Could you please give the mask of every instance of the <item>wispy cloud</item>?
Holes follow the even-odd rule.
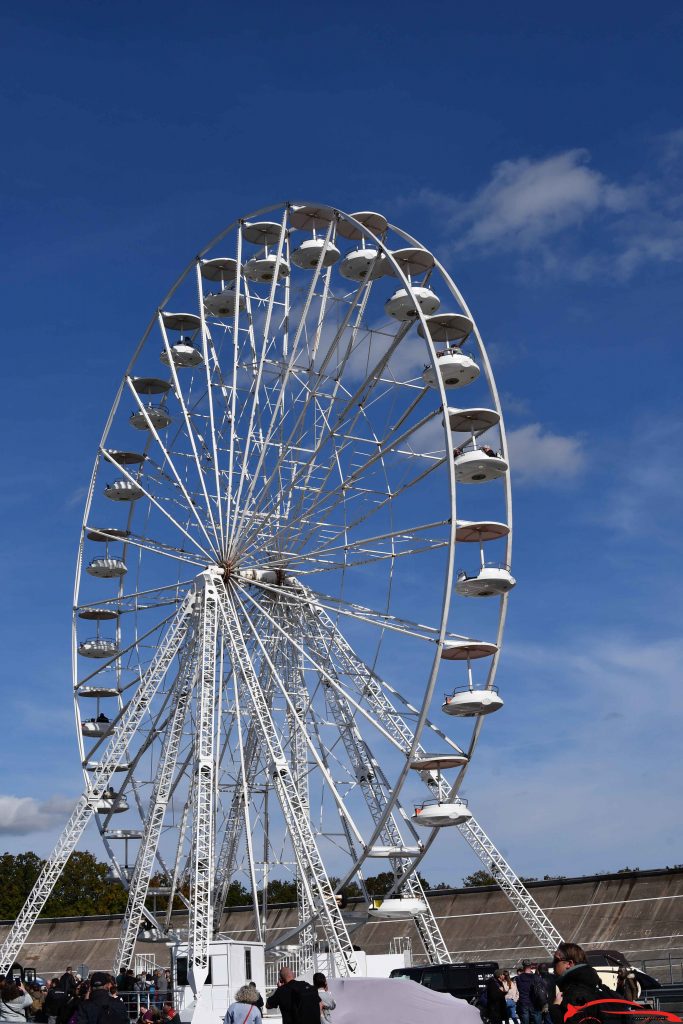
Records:
[[[683,207],[679,185],[683,139],[683,132],[673,132],[658,142],[658,157],[652,156],[650,175],[623,182],[613,180],[592,165],[587,149],[572,149],[535,160],[526,156],[501,162],[493,168],[489,180],[470,196],[459,196],[424,188],[415,201],[435,213],[448,234],[452,253],[466,251],[471,255],[511,254],[525,270],[570,273],[573,277],[588,280],[597,275],[627,279],[646,263],[667,263],[683,260]]]
[[[0,795],[0,835],[15,836],[53,830],[55,826],[62,822],[73,808],[74,800],[60,796],[53,796],[43,802],[30,797],[19,797],[8,795]]]
[[[537,485],[552,486],[562,485],[577,478],[585,466],[585,455],[581,439],[572,436],[556,434],[544,429],[540,423],[534,422],[514,429],[508,432],[508,443],[510,451],[510,460],[515,482],[532,483]]]
[[[680,548],[682,542],[680,524],[683,507],[683,482],[672,461],[672,455],[676,458],[683,444],[683,419],[667,416],[653,410],[651,415],[641,415],[633,426],[631,436],[624,447],[625,458],[615,465],[599,518],[615,532],[620,543],[625,539],[647,536],[649,540]]]
[[[586,150],[574,149],[537,161],[527,158],[504,161],[495,167],[490,180],[470,200],[460,201],[426,190],[420,194],[423,201],[445,206],[453,226],[458,226],[461,230],[456,246],[461,249],[472,245],[483,249],[516,246],[528,249],[570,227],[581,223],[588,216],[600,210],[623,212],[641,200],[639,189],[624,188],[610,182],[600,173],[588,165],[588,154]]]

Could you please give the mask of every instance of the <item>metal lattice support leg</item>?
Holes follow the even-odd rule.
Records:
[[[218,933],[222,916],[234,870],[236,855],[245,826],[246,796],[253,787],[259,764],[259,739],[257,726],[251,721],[242,750],[243,765],[237,778],[217,861],[215,888],[214,931]],[[267,672],[261,682],[267,700],[269,701],[275,686],[273,672]],[[261,927],[257,919],[257,931]],[[237,695],[237,680],[235,680],[235,687]]]
[[[340,732],[350,760],[356,770],[360,787],[373,820],[377,823],[381,820],[388,802],[387,795],[376,773],[376,760],[354,724],[350,707],[337,691],[328,688],[329,707]],[[413,918],[427,954],[434,962],[445,963],[450,961],[448,949],[426,897],[421,883],[416,872],[410,872],[401,887],[403,892],[424,902],[427,910]],[[381,841],[389,847],[400,849],[405,846],[395,815],[391,813],[380,834]],[[411,870],[411,860],[404,857],[389,857],[395,877],[399,878]]]
[[[217,585],[218,573],[208,571],[203,574],[205,579],[200,627],[201,659],[201,674],[198,686],[196,749],[193,798],[194,837],[192,871],[192,897],[190,903],[188,965],[188,975],[193,992],[197,995],[206,980],[209,964],[209,944],[212,926],[212,891],[214,872],[215,726],[214,720],[215,696],[217,622],[218,611]]]
[[[257,718],[263,742],[267,747],[273,778],[273,784],[277,793],[309,902],[319,914],[329,948],[331,961],[338,975],[345,976],[355,973],[356,962],[352,944],[319,852],[308,814],[289,770],[282,767],[287,763],[281,743],[246,645],[239,620],[231,599],[226,592],[220,594],[220,604],[232,655],[233,667],[242,677],[249,693],[252,714]]]
[[[183,729],[193,690],[195,667],[195,643],[188,643],[174,689],[174,707],[163,750],[157,771],[154,791],[147,818],[130,885],[128,902],[114,964],[115,973],[121,966],[129,968],[132,963],[137,936],[144,912],[146,898],[174,776]]]
[[[30,894],[0,949],[0,973],[7,973],[15,960],[52,891],[68,860],[111,780],[170,665],[183,642],[196,595],[194,591],[186,597],[176,614],[160,644],[148,670],[115,727],[114,733],[94,774],[91,788],[80,798],[54,850],[42,870]]]
[[[562,937],[480,825],[472,818],[457,828],[488,870],[494,875],[505,894],[543,946],[550,953],[554,952]],[[338,658],[344,674],[371,708],[382,725],[406,751],[410,749],[413,739],[412,729],[388,697],[384,688],[374,673],[359,660],[348,643],[325,612],[316,608],[313,613],[323,628],[329,650]],[[430,791],[436,791],[441,800],[449,800],[451,791],[446,780],[432,775],[428,782]],[[418,744],[417,757],[425,754],[424,748]]]
[[[292,776],[306,814],[310,819],[310,799],[308,781],[306,740],[302,734],[302,726],[305,721],[308,694],[303,674],[303,661],[299,652],[280,644],[276,649],[275,655],[282,678],[290,681],[290,692],[294,705],[287,715],[290,743]],[[297,900],[298,922],[301,927],[299,935],[299,972],[305,973],[313,969],[316,945],[316,930],[311,921],[314,911],[307,898],[306,889],[298,868],[297,879]],[[281,602],[280,606],[291,630],[293,609],[287,607],[286,602]]]
[[[327,702],[356,776],[372,818],[377,824],[382,818],[388,802],[387,794],[378,776],[378,764],[369,746],[360,733],[355,723],[351,707],[338,690],[334,690],[321,674],[321,683],[326,686]],[[427,910],[413,918],[427,954],[434,962],[445,963],[450,961],[448,949],[416,872],[410,872],[405,878],[402,889],[406,894],[423,901]],[[382,842],[390,847],[399,848],[405,846],[396,817],[392,813],[387,820],[380,835]],[[325,666],[326,672],[336,678],[325,644],[325,640],[319,629],[309,633],[309,640],[315,653]],[[396,878],[400,877],[411,870],[411,860],[394,856],[390,862]]]

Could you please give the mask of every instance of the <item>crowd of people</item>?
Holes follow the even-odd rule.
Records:
[[[28,982],[24,985],[19,978],[0,978],[0,1022],[34,1022],[38,1024],[128,1024],[137,1019],[138,1024],[179,1024],[180,1019],[171,998],[170,972],[158,970],[151,974],[136,974],[131,970],[122,969],[117,977],[103,972],[95,972],[87,979],[83,979],[69,966],[61,977],[52,979],[48,984]]]
[[[53,978],[50,984],[22,983],[21,979],[0,977],[0,1024],[27,1021],[39,1024],[128,1024],[137,1019],[137,1024],[180,1024],[180,1017],[173,1003],[170,972],[159,970],[144,975],[122,968],[117,977],[97,971],[84,981],[70,968],[59,978]],[[632,971],[625,967],[619,969],[616,992],[605,985],[578,944],[562,942],[554,954],[552,967],[524,959],[514,974],[505,968],[498,969],[488,981],[481,1006],[487,1024],[563,1024],[570,1009],[601,1001],[620,999],[634,1002],[638,995],[638,984]],[[252,980],[242,986],[227,1009],[223,1024],[263,1024],[262,1009],[272,1009],[280,1011],[283,1024],[332,1024],[332,1013],[336,1006],[323,973],[315,973],[312,984],[298,979],[289,967],[280,969],[278,986],[265,1002]]]
[[[130,969],[122,968],[116,977],[104,972],[96,972],[84,981],[70,966],[61,977],[52,979],[47,985],[0,977],[0,1023],[33,1022],[37,1024],[132,1024],[180,1024],[180,1017],[171,998],[171,977],[169,971],[156,970],[151,974],[136,974]],[[314,975],[313,985],[296,979],[292,971],[286,967],[281,970],[277,988],[265,1003],[252,980],[242,986],[225,1014],[224,1024],[262,1024],[262,1008],[279,1009],[282,1016],[282,1024],[332,1024],[332,1013],[336,1004],[328,989],[327,980],[321,972]]]
[[[637,999],[639,988],[633,972],[624,966],[618,970],[616,991],[605,985],[595,969],[588,964],[585,952],[578,944],[564,942],[559,945],[553,957],[552,971],[547,964],[537,964],[527,959],[523,960],[513,976],[507,969],[497,969],[487,983],[482,1014],[490,1024],[563,1024],[569,1007],[581,1007],[588,1003],[618,999],[633,1002]],[[592,1010],[592,1020],[600,1016]],[[582,1017],[576,1014],[578,1022]]]

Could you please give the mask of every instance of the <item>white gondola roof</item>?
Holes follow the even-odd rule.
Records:
[[[365,227],[376,236],[382,236],[388,230],[388,221],[383,215],[372,211],[359,211],[350,215],[353,219],[357,221]],[[337,229],[337,233],[346,239],[355,240],[361,239],[366,236],[354,225],[343,219],[340,219]]]
[[[290,213],[289,221],[291,226],[297,229],[304,230],[311,230],[325,228],[329,225],[334,218],[334,210],[328,206],[306,205],[293,207]]]
[[[448,407],[448,418],[451,431],[470,433],[483,431],[498,424],[501,418],[496,410],[483,408],[461,409]]]
[[[119,465],[140,465],[146,460],[146,454],[128,451],[111,450],[107,450],[107,454],[111,460]]]
[[[427,318],[427,324],[430,336],[434,342],[464,341],[470,334],[474,325],[471,319],[463,314],[451,313],[437,313]],[[422,337],[426,337],[421,323],[418,327],[418,333]]]
[[[197,330],[201,325],[201,319],[198,315],[191,313],[176,313],[165,311],[161,311],[161,317],[164,325],[169,329],[183,332]]]
[[[143,835],[142,831],[130,829],[115,829],[113,830],[107,830],[104,832],[104,836],[109,839],[141,839]]]
[[[243,226],[243,237],[248,241],[254,244],[266,246],[274,245],[279,242],[281,231],[281,224],[276,222],[262,221],[257,222],[245,222]]]
[[[496,522],[473,522],[459,521],[456,526],[456,542],[472,542],[479,543],[492,540],[499,539],[508,535],[511,530],[507,524]]]
[[[86,530],[86,538],[92,541],[105,543],[117,539],[126,539],[129,535],[130,531],[125,529],[104,527],[106,528],[90,528]]]
[[[76,692],[78,696],[96,698],[105,697],[114,697],[119,696],[119,691],[116,687],[96,686],[81,686]]]
[[[418,275],[427,271],[433,267],[435,263],[434,256],[427,250],[415,247],[408,247],[392,251],[391,255],[398,264],[403,272],[408,275]],[[388,265],[387,272],[391,273]]]
[[[425,753],[413,759],[410,765],[411,769],[418,771],[427,771],[431,770],[442,771],[451,768],[459,767],[468,762],[468,757],[463,753],[451,752],[453,753]]]
[[[132,377],[131,381],[133,388],[138,394],[149,395],[156,395],[168,393],[172,386],[171,382],[163,379],[150,377]]]
[[[473,640],[460,640],[458,641],[447,641],[444,645],[441,657],[447,660],[459,660],[478,659],[491,656],[496,653],[497,648],[496,644],[490,642]]]
[[[237,260],[228,257],[200,260],[200,268],[202,276],[209,281],[234,280],[237,275]]]

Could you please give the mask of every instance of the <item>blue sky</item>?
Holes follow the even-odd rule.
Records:
[[[505,711],[488,722],[466,788],[476,814],[522,874],[571,873],[680,862],[681,827],[670,805],[681,771],[681,496],[681,264],[683,260],[681,11],[678,5],[576,4],[561,11],[545,4],[411,5],[347,3],[335,9],[315,5],[135,4],[29,3],[0,15],[2,37],[4,318],[2,543],[3,708],[0,848],[49,850],[80,783],[70,695],[69,630],[73,569],[85,487],[104,418],[130,352],[170,282],[198,249],[233,218],[282,198],[321,200],[348,210],[379,209],[442,256],[466,296],[490,350],[512,433],[516,577],[499,680],[507,699]],[[445,840],[425,865],[426,876],[456,882],[476,865],[456,836]]]

